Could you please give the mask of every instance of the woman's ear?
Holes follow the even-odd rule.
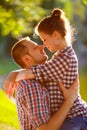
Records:
[[[57,47],[61,42],[61,37],[58,31],[54,31],[53,35],[54,39],[54,43]]]
[[[54,31],[53,34],[54,37],[60,39],[60,33],[58,31]]]

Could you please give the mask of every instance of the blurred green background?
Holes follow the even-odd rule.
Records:
[[[13,61],[10,55],[10,51],[13,44],[20,38],[26,36],[28,36],[33,40],[39,43],[40,44],[42,44],[38,36],[35,35],[34,30],[35,27],[39,20],[40,20],[45,16],[46,16],[50,13],[53,8],[58,8],[58,7],[64,10],[66,14],[66,15],[70,21],[71,25],[75,27],[77,31],[75,44],[74,42],[73,47],[75,49],[79,62],[80,85],[80,92],[83,99],[87,102],[87,53],[87,0],[34,0],[36,1],[30,0],[0,0],[0,89],[0,130],[19,130],[19,126],[18,121],[17,112],[15,103],[13,103],[13,100],[9,100],[9,99],[5,93],[3,88],[3,84],[4,80],[10,71],[18,68],[16,64]],[[46,51],[50,58],[53,55],[48,51],[46,49]]]

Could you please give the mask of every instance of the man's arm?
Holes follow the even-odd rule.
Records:
[[[69,101],[68,100],[64,101],[63,105],[61,107],[51,118],[46,124],[42,125],[35,130],[49,130],[47,129],[52,130],[58,130],[62,124],[67,115],[68,112],[72,105],[73,104]]]
[[[67,89],[63,87],[63,84],[60,84],[60,88],[62,89],[65,100],[63,104],[60,109],[56,112],[46,124],[40,126],[35,130],[49,130],[47,129],[52,130],[58,130],[62,124],[68,113],[70,108],[72,107],[74,101],[78,95],[79,91],[79,83],[77,79],[72,86],[68,89]]]

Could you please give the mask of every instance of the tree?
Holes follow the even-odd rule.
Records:
[[[82,0],[82,2],[86,7],[87,5],[87,0]]]
[[[16,39],[20,39],[19,38],[24,36],[27,35],[31,35],[33,33],[33,29],[36,23],[42,18],[46,11],[40,6],[41,4],[41,0],[34,1],[32,0],[0,0],[0,54],[3,58],[4,55],[5,57],[9,55],[10,53],[11,46],[16,42]]]
[[[5,36],[9,34],[10,34],[14,37],[17,37],[24,33],[26,34],[27,33],[31,33],[33,28],[33,24],[39,20],[40,20],[41,17],[45,14],[45,10],[41,7],[40,8],[41,0],[35,1],[33,3],[33,0],[0,0],[0,36]]]

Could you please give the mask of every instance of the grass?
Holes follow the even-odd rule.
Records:
[[[6,95],[4,91],[0,89],[0,130],[19,130],[19,126],[17,114],[16,105],[10,101],[8,97]],[[13,70],[18,68],[16,64],[13,62],[12,61],[12,60],[8,58],[9,59],[1,59],[0,62],[0,75],[3,75]],[[0,87],[4,87],[2,86],[0,86]]]
[[[85,74],[80,74],[80,93],[82,97],[83,100],[84,98],[84,102],[85,100],[87,104],[87,73],[83,73]]]
[[[6,130],[19,130],[19,127],[17,113],[16,106],[13,102],[8,99],[10,98],[7,98],[7,97],[3,90],[0,89],[0,130],[5,130],[5,126],[6,128]]]

